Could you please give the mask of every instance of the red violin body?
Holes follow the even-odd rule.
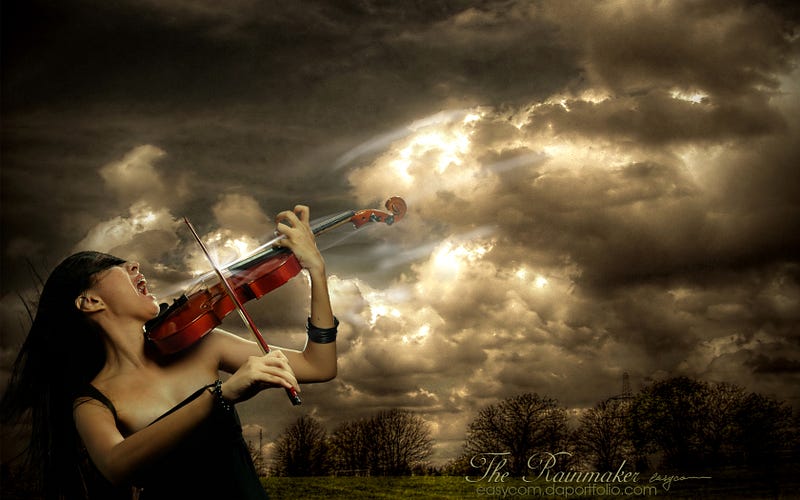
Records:
[[[146,337],[164,354],[176,353],[192,345],[222,323],[223,318],[238,308],[222,283],[218,282],[186,295],[182,295],[169,306],[162,304],[162,313],[146,325]],[[288,249],[273,247],[227,266],[227,281],[239,302],[244,303],[261,297],[281,286],[303,270],[298,260]],[[369,222],[382,222],[389,225],[402,218],[406,210],[405,202],[400,198],[392,197],[386,203],[387,212],[371,209],[347,212],[329,219],[312,228],[315,234],[320,234],[348,222],[352,223],[357,228]]]
[[[223,318],[236,309],[236,305],[226,292],[222,284],[218,283],[212,286],[177,299],[173,306],[148,325],[147,331],[148,337],[162,353],[169,354],[182,350],[191,345],[222,323]],[[282,285],[299,273],[302,268],[295,256],[288,251],[284,251],[251,268],[231,275],[229,280],[241,304],[259,298]]]

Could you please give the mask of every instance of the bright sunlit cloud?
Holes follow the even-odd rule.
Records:
[[[465,197],[470,196],[478,189],[490,190],[495,178],[484,174],[493,170],[481,164],[478,158],[486,151],[474,143],[474,135],[477,127],[486,119],[493,119],[490,110],[483,108],[474,108],[469,110],[456,110],[440,113],[411,123],[404,134],[390,134],[383,138],[384,152],[371,165],[353,170],[348,177],[360,199],[366,202],[374,197],[375,192],[390,192],[405,191],[404,197],[410,202],[419,205],[438,192],[451,191]],[[502,168],[509,168],[513,163],[506,163]]]
[[[261,242],[254,238],[241,234],[235,235],[231,231],[219,229],[200,237],[202,241],[217,266],[223,269],[251,254],[261,246]],[[186,261],[187,267],[193,275],[198,276],[209,272],[214,269],[198,244],[192,241]]]
[[[466,266],[482,258],[491,250],[493,245],[489,243],[470,242],[464,243],[457,243],[448,241],[443,244],[434,252],[432,261],[435,271],[435,276],[442,280],[456,279],[460,271]]]
[[[370,315],[369,325],[374,326],[378,319],[386,316],[394,318],[400,318],[402,314],[398,308],[392,306],[387,303],[383,302],[382,298],[377,293],[369,297],[370,301],[369,307]]]
[[[415,343],[416,344],[422,344],[429,335],[431,331],[430,325],[424,324],[418,328],[415,334],[409,335],[403,335],[401,339],[403,344]]]
[[[154,231],[162,231],[169,234],[173,234],[179,224],[166,208],[157,209],[143,201],[132,204],[129,209],[128,217],[119,216],[99,223],[92,228],[83,240],[76,245],[75,249],[92,249],[100,251],[107,251],[133,243],[142,233]]]
[[[472,114],[470,121],[464,120],[459,126],[438,127],[436,123],[425,129],[420,129],[405,141],[394,154],[394,158],[388,158],[387,161],[405,184],[411,186],[419,176],[427,177],[428,172],[438,175],[445,173],[450,168],[464,165],[465,157],[468,153],[470,148],[470,134],[467,125],[479,119],[478,115]]]
[[[549,283],[547,279],[541,276],[537,276],[533,281],[533,285],[537,288],[542,288],[546,287]]]
[[[692,91],[672,90],[670,93],[671,97],[674,99],[690,102],[697,104],[702,103],[709,95],[701,91]]]

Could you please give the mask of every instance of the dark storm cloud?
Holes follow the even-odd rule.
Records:
[[[795,374],[800,373],[800,361],[778,356],[774,358],[770,358],[759,354],[755,359],[747,363],[753,369],[754,373],[783,374]]]
[[[644,145],[660,146],[666,143],[677,143],[713,141],[760,136],[786,130],[782,115],[769,102],[767,95],[748,95],[740,99],[698,97],[698,102],[676,99],[666,91],[653,90],[641,95],[611,98],[598,103],[567,99],[560,103],[555,103],[543,106],[531,114],[529,127],[533,132],[551,128],[557,134],[603,138],[622,142],[630,141]]]
[[[718,97],[737,96],[760,87],[777,88],[777,73],[791,70],[797,48],[792,38],[797,25],[762,3],[748,4],[716,0],[704,2],[671,2],[663,4],[648,2],[636,5],[625,2],[605,2],[588,5],[580,2],[566,2],[545,4],[552,15],[571,22],[561,24],[565,42],[581,47],[587,73],[590,79],[614,93],[645,90],[655,87],[677,88],[683,90],[703,90]]]

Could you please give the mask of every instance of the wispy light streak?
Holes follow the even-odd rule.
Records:
[[[415,121],[406,126],[378,136],[351,149],[337,159],[333,168],[337,170],[349,164],[359,157],[385,150],[392,144],[411,135],[420,130],[434,126],[453,123],[460,120],[466,123],[470,123],[480,118],[480,114],[474,110],[458,109],[454,110],[443,111]]]
[[[442,244],[441,239],[437,241],[418,245],[415,247],[398,252],[392,252],[392,256],[380,259],[379,269],[384,270],[395,267],[422,260],[431,256]],[[473,240],[489,238],[497,229],[495,226],[483,226],[467,233],[457,234],[448,236],[447,240],[452,244],[454,242],[462,245]],[[383,247],[376,250],[382,254],[386,254],[391,251]]]

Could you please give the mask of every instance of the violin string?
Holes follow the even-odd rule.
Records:
[[[342,233],[340,237],[326,241],[324,245],[320,245],[320,250],[323,251],[331,249],[336,247],[340,245],[347,240],[355,236],[364,229],[370,226],[364,226],[362,227],[353,229],[352,231]]]
[[[276,236],[272,239],[244,255],[224,264],[220,265],[220,268],[227,271],[231,267],[236,265],[247,259],[257,256],[261,253],[270,250],[277,242],[286,238],[286,236],[281,234]]]
[[[273,238],[244,255],[224,264],[220,265],[221,269],[226,271],[230,268],[239,264],[244,261],[260,255],[272,249],[276,243],[286,238],[287,235],[279,234],[276,229],[273,233]],[[319,218],[310,222],[311,229],[315,234],[328,226],[335,223],[341,219],[344,214],[337,214],[337,215]]]

